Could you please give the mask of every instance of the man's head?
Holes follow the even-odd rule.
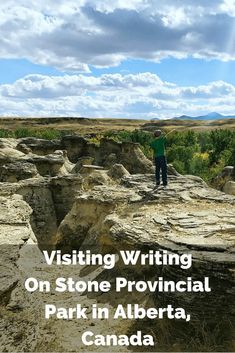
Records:
[[[160,137],[162,133],[162,131],[160,130],[155,130],[154,133],[155,138],[156,137]]]

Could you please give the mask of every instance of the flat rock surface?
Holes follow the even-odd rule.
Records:
[[[53,281],[62,275],[84,279],[107,279],[108,273],[99,267],[94,269],[71,267],[46,266],[37,247],[43,239],[44,245],[65,249],[93,249],[97,252],[108,251],[118,251],[125,248],[158,250],[163,249],[178,253],[191,252],[195,265],[190,272],[192,276],[209,274],[218,284],[218,292],[216,297],[213,293],[208,300],[203,297],[198,303],[193,296],[182,300],[196,313],[202,308],[202,303],[207,302],[204,312],[206,319],[212,314],[219,320],[232,312],[234,293],[235,253],[235,197],[210,188],[200,178],[192,176],[170,175],[168,188],[154,186],[154,174],[127,174],[116,179],[105,170],[98,171],[88,167],[91,171],[90,175],[72,174],[57,176],[39,176],[14,183],[0,183],[0,238],[1,254],[0,329],[3,333],[1,337],[2,351],[77,351],[81,333],[92,327],[92,332],[104,334],[132,332],[138,325],[127,320],[98,321],[90,319],[86,321],[70,320],[65,325],[64,321],[53,319],[47,322],[43,317],[44,304],[51,302],[58,306],[72,306],[79,302],[90,309],[93,303],[105,304],[112,312],[118,303],[136,302],[146,305],[158,303],[159,298],[149,295],[137,297],[127,292],[122,296],[114,292],[96,295],[64,293],[27,294],[23,288],[24,278],[33,276]],[[156,268],[146,268],[145,272],[140,274],[138,267],[127,273],[132,278],[154,278],[158,273]],[[22,159],[22,154],[18,150],[15,155],[14,144],[2,141],[8,155],[12,158]],[[167,274],[177,280],[181,278],[183,272],[170,270]],[[49,157],[50,161],[63,161],[63,155],[55,154]],[[119,352],[136,351],[136,348],[118,347]],[[45,160],[44,156],[33,157],[32,163]],[[91,347],[91,351],[104,352],[104,347]],[[112,279],[123,271],[119,272],[112,271],[108,274]],[[109,347],[105,351],[118,351],[115,347]],[[87,351],[86,347],[79,347],[79,351]],[[164,350],[165,346],[159,346],[159,350]],[[214,314],[219,307],[218,315]],[[145,322],[146,327],[150,324]]]

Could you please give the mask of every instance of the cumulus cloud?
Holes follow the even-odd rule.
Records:
[[[210,111],[216,111],[234,114],[235,86],[223,81],[210,82],[206,85],[182,87],[172,83],[164,81],[158,76],[148,72],[137,74],[104,74],[98,77],[83,74],[58,76],[30,75],[20,79],[11,84],[0,84],[0,115],[9,116],[72,116],[105,117],[154,118],[165,118],[173,117],[182,114],[191,114],[206,113]]]
[[[138,58],[150,60],[158,60],[170,56],[180,58],[190,56],[210,59],[235,60],[235,27],[234,23],[235,7],[233,0],[197,0],[168,0],[158,3],[153,0],[119,0],[115,1],[105,0],[101,2],[93,0],[61,0],[57,1],[51,0],[43,1],[7,0],[0,4],[0,27],[1,31],[0,46],[0,57],[5,58],[26,58],[35,63],[49,65],[63,71],[89,72],[89,66],[106,67],[118,65],[122,61],[128,58]]]

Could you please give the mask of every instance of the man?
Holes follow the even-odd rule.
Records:
[[[160,171],[162,174],[162,178],[163,186],[166,187],[168,182],[167,177],[167,163],[165,153],[165,146],[166,136],[174,130],[170,131],[167,135],[163,135],[161,130],[155,130],[154,135],[155,139],[150,143],[150,147],[153,149],[154,153],[154,158],[156,167],[155,171],[156,181],[156,186],[160,186]]]

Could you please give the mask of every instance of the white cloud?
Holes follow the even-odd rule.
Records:
[[[71,75],[57,76],[29,75],[16,81],[12,84],[6,84],[0,85],[0,115],[9,116],[76,116],[99,117],[123,117],[150,118],[155,117],[164,118],[177,116],[183,114],[198,114],[213,111],[229,114],[235,114],[235,86],[223,81],[215,81],[205,85],[180,87],[172,83],[163,81],[157,75],[147,72],[139,74],[105,74],[98,77],[90,75]]]
[[[26,58],[35,63],[48,65],[66,71],[89,72],[89,65],[100,67],[114,66],[128,58],[139,58],[156,61],[169,56],[180,58],[189,56],[223,60],[235,60],[235,27],[234,23],[235,11],[235,4],[233,0],[197,0],[166,0],[158,3],[153,0],[119,0],[115,1],[105,0],[101,2],[93,0],[61,0],[57,1],[51,0],[43,1],[7,0],[0,4],[0,27],[1,31],[0,46],[0,58]]]

